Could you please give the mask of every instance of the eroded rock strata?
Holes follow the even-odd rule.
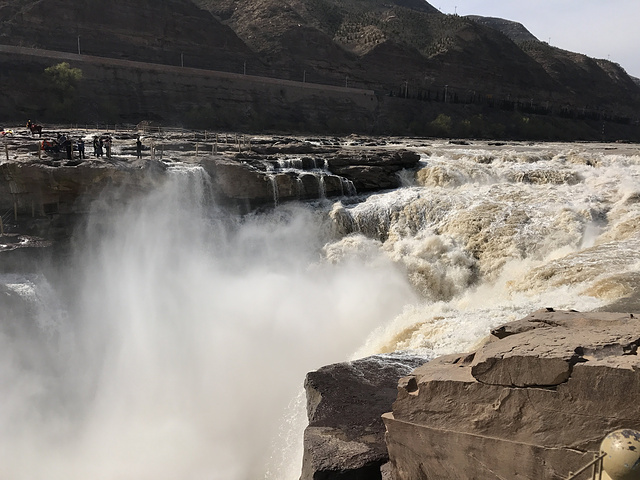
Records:
[[[302,479],[383,479],[404,480],[427,479],[561,479],[591,461],[603,438],[609,433],[621,428],[640,429],[640,361],[636,353],[640,340],[640,315],[625,313],[558,311],[544,309],[493,330],[488,341],[475,352],[439,357],[424,364],[425,359],[413,357],[375,357],[329,366],[308,374],[305,383],[307,392],[309,425],[306,430]],[[399,380],[396,399],[395,378],[417,363],[423,364]],[[387,409],[382,418],[386,427],[386,437],[377,417]]]
[[[325,139],[315,139],[311,142],[300,138],[263,137],[229,142],[214,134],[206,140],[194,132],[145,134],[146,150],[142,159],[134,159],[136,132],[125,131],[111,133],[115,147],[112,157],[93,157],[88,144],[86,158],[80,158],[75,151],[69,160],[64,153],[50,154],[39,150],[40,140],[20,132],[3,138],[0,162],[0,211],[4,219],[4,230],[49,236],[52,226],[61,236],[70,235],[73,218],[87,213],[90,205],[107,192],[116,192],[120,200],[154,189],[167,174],[171,165],[199,165],[209,173],[217,202],[222,205],[236,207],[242,212],[287,201],[347,196],[400,186],[398,171],[417,168],[420,157],[418,153],[401,148],[384,148],[380,145],[347,147]],[[86,129],[68,132],[73,139],[87,135]],[[148,145],[154,145],[155,156],[150,154]],[[53,138],[54,132],[46,132],[43,137]]]
[[[397,398],[391,412],[382,415],[387,428],[386,441],[395,480],[426,478],[468,479],[473,478],[516,478],[520,479],[563,478],[591,460],[605,434],[621,428],[640,429],[640,370],[637,347],[640,342],[640,323],[638,315],[600,312],[587,313],[541,310],[523,319],[494,330],[490,341],[476,352],[442,357],[425,364],[400,381]]]

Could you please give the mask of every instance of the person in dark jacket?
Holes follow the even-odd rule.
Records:
[[[85,159],[85,144],[84,140],[80,137],[77,142],[79,155],[80,159]]]

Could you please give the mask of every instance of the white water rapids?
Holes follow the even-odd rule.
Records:
[[[490,328],[547,306],[587,311],[632,293],[640,271],[640,155],[574,145],[550,145],[473,149],[443,145],[420,150],[423,165],[411,185],[350,204],[329,201],[320,205],[281,205],[272,212],[237,218],[220,212],[208,202],[209,188],[204,172],[196,168],[176,169],[164,185],[148,196],[123,205],[116,202],[97,203],[86,227],[75,236],[73,255],[62,260],[52,279],[39,272],[0,275],[0,293],[27,300],[28,308],[16,307],[0,313],[0,478],[70,480],[99,479],[165,480],[184,479],[298,479],[300,472],[304,401],[299,395],[305,373],[323,365],[380,352],[411,350],[427,356],[468,350],[488,334]]]

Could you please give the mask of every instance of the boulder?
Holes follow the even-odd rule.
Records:
[[[354,361],[326,366],[307,374],[305,384],[309,424],[304,433],[304,448],[302,480],[364,480],[382,478],[381,467],[389,460],[384,440],[384,426],[380,415],[389,410],[396,396],[398,379],[426,361],[423,357],[396,355],[378,355]]]
[[[329,169],[335,174],[352,181],[357,191],[369,191],[396,188],[402,185],[396,173],[404,169],[413,169],[417,167],[420,157],[418,153],[402,149],[396,150],[388,150],[378,149],[353,151],[346,149],[328,158]]]
[[[386,440],[395,480],[426,478],[466,479],[471,478],[516,478],[520,479],[563,478],[592,460],[602,440],[608,433],[621,428],[640,429],[640,363],[636,349],[640,341],[640,320],[633,314],[596,312],[584,313],[546,309],[492,331],[492,340],[474,353],[441,357],[420,367],[399,382],[398,395],[391,412],[383,415],[387,431]]]

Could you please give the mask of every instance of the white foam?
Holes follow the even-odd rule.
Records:
[[[494,327],[546,306],[590,311],[625,293],[625,282],[640,270],[640,201],[640,157],[606,154],[577,145],[519,145],[506,148],[455,148],[441,143],[422,153],[423,174],[415,184],[405,176],[406,188],[374,195],[357,205],[334,204],[331,208],[290,205],[239,219],[224,215],[210,205],[210,184],[201,168],[172,167],[170,181],[136,201],[98,204],[77,244],[76,261],[60,272],[65,284],[36,300],[37,292],[47,292],[46,278],[2,278],[12,291],[41,306],[35,325],[43,332],[55,324],[55,335],[30,335],[11,326],[25,324],[25,318],[11,318],[0,323],[0,383],[6,393],[0,400],[0,472],[8,478],[83,479],[87,478],[194,479],[299,478],[304,410],[300,389],[306,372],[326,364],[381,352],[408,350],[429,356],[470,350]]]

